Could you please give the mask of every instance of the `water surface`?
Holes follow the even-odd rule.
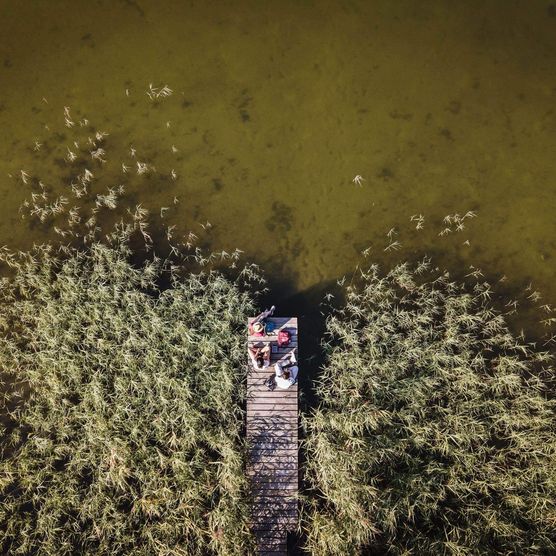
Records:
[[[556,300],[554,277],[556,246],[556,4],[542,1],[436,2],[383,1],[309,2],[173,2],[100,1],[0,2],[0,243],[22,249],[51,231],[21,219],[17,209],[30,191],[16,176],[23,169],[42,178],[55,193],[65,191],[74,171],[62,158],[76,136],[84,139],[89,130],[64,127],[63,107],[70,106],[73,119],[87,118],[94,127],[110,133],[106,141],[107,160],[96,188],[127,182],[130,206],[138,202],[154,209],[170,206],[165,220],[183,234],[210,220],[213,247],[244,250],[249,258],[261,262],[275,282],[283,282],[290,293],[307,292],[338,279],[361,261],[361,251],[371,245],[371,258],[382,264],[427,253],[456,274],[476,265],[489,277],[507,276],[516,289],[531,282],[547,302]],[[133,163],[128,148],[137,148],[137,157],[156,165],[156,173],[148,177],[122,175],[120,163]],[[446,214],[477,212],[462,231],[439,236]],[[174,95],[155,104],[145,95],[150,83],[172,87]],[[385,252],[391,227],[402,250]],[[421,213],[426,220],[419,231],[410,217]],[[358,174],[365,178],[360,187],[351,181]],[[173,168],[179,179],[169,178]]]

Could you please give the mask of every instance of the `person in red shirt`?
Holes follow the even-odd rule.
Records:
[[[250,327],[250,331],[251,335],[258,336],[265,336],[265,331],[266,319],[274,313],[275,308],[274,304],[271,308],[264,311],[257,316],[252,322]]]

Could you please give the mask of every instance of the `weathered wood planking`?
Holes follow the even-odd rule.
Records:
[[[271,341],[271,361],[268,369],[254,369],[248,355],[247,396],[247,415],[246,430],[248,445],[248,460],[247,475],[250,481],[252,498],[251,527],[257,541],[258,554],[266,556],[286,556],[287,532],[296,529],[298,517],[298,389],[296,383],[287,389],[277,388],[270,392],[264,383],[274,372],[274,364],[280,360],[288,360],[290,351],[298,346],[298,331],[297,318],[280,318],[272,317],[266,320],[275,324],[275,331],[263,337],[248,335],[248,346],[262,346]],[[285,348],[277,348],[277,334],[280,329],[287,329],[291,335],[291,343]],[[249,326],[253,319],[249,319]]]

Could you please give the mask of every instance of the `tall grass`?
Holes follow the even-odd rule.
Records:
[[[452,282],[448,275],[429,274],[427,260],[414,268],[400,264],[384,277],[374,265],[363,275],[362,286],[348,288],[346,305],[328,317],[325,345],[327,358],[317,389],[320,407],[304,417],[306,458],[303,527],[307,535],[306,547],[312,554],[416,554],[420,555],[547,554],[556,552],[556,440],[555,403],[547,398],[546,381],[555,378],[549,355],[536,350],[510,333],[503,315],[490,306],[490,286],[480,282],[471,287]]]
[[[11,267],[13,276],[2,280],[0,291],[0,368],[2,372],[4,412],[0,469],[0,552],[12,554],[135,554],[140,555],[247,554],[252,548],[248,519],[242,436],[245,359],[244,330],[246,318],[255,311],[250,296],[219,272],[207,270],[178,276],[178,269],[155,257],[140,267],[130,264],[131,251],[126,241],[114,235],[112,245],[94,242],[85,250],[68,247],[57,253],[48,245],[36,246],[30,253],[2,254]],[[171,287],[161,291],[157,285],[164,274]]]

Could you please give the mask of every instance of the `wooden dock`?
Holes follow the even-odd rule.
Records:
[[[265,336],[248,336],[249,347],[271,342],[271,365],[263,370],[254,369],[248,354],[249,371],[247,381],[247,419],[246,426],[249,449],[247,472],[250,481],[252,498],[251,528],[257,540],[257,553],[261,556],[285,556],[287,552],[287,532],[297,529],[298,513],[298,387],[296,383],[287,389],[276,388],[271,392],[264,383],[275,372],[274,364],[281,359],[287,359],[290,351],[298,346],[298,333],[297,318],[279,318],[271,317],[266,320],[275,324],[275,331]],[[277,348],[277,334],[280,329],[288,329],[291,334],[291,342],[286,348]]]

